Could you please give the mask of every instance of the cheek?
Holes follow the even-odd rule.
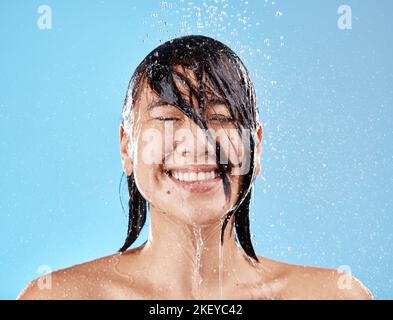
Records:
[[[162,192],[160,183],[162,174],[162,160],[163,156],[161,143],[156,137],[145,135],[144,139],[139,139],[137,143],[137,147],[135,148],[133,169],[134,175],[138,189],[145,199],[151,202],[154,196],[158,192]]]
[[[162,164],[163,154],[163,140],[161,132],[159,130],[152,128],[143,131],[139,137],[137,141],[137,145],[136,154],[138,162],[144,165],[158,165]]]
[[[228,130],[225,135],[220,135],[219,139],[220,141],[220,145],[223,151],[228,158],[229,162],[232,166],[240,166],[245,160],[244,156],[247,156],[245,145],[246,141],[243,141],[242,138],[235,129],[231,130]]]

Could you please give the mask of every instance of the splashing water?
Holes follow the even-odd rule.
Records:
[[[113,269],[116,274],[128,279],[129,280],[131,284],[135,281],[133,276],[130,274],[126,272],[121,271],[120,269],[121,257],[123,254],[124,253],[120,252],[113,256],[115,262],[113,265]]]
[[[193,274],[193,279],[192,291],[193,295],[195,298],[199,297],[200,291],[200,287],[203,280],[202,279],[200,274],[201,260],[201,255],[203,248],[203,241],[200,228],[195,227],[194,229],[193,227],[193,232],[195,237],[196,245],[195,260]]]
[[[223,247],[223,243],[222,245],[220,238],[219,240],[219,287],[220,299],[224,298],[223,297],[223,293],[222,291],[223,285]],[[221,223],[221,228],[219,229],[222,229],[224,221],[222,218]]]

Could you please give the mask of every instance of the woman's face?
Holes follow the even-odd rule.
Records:
[[[208,142],[207,137],[202,129],[181,111],[174,106],[161,103],[158,96],[146,84],[132,110],[130,133],[125,132],[123,124],[120,128],[122,165],[128,177],[133,172],[136,184],[141,194],[148,202],[150,206],[186,223],[199,226],[205,226],[219,220],[236,204],[241,187],[243,176],[248,171],[244,164],[251,153],[244,146],[242,138],[247,140],[249,136],[241,137],[237,131],[226,105],[216,100],[206,104],[205,119],[208,127],[215,141],[219,140],[222,151],[230,158],[227,162],[223,156],[220,163],[229,163],[227,174],[231,188],[230,199],[226,201],[222,180],[218,175],[218,167],[216,163],[215,146]],[[189,94],[179,81],[177,85],[185,100],[194,106],[195,111],[199,112],[195,98],[187,98]],[[256,164],[257,174],[259,174],[260,140],[257,147],[258,160]],[[262,130],[258,129],[258,139],[261,139]]]

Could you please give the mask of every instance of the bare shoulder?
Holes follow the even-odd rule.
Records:
[[[52,300],[75,299],[88,299],[99,298],[100,294],[104,294],[109,285],[112,282],[111,267],[117,255],[111,255],[101,258],[75,265],[68,268],[58,270],[42,276],[32,281],[22,290],[17,298],[19,300]]]
[[[287,282],[286,290],[283,294],[283,298],[290,299],[321,300],[368,300],[373,299],[371,292],[356,278],[348,273],[345,273],[336,269],[303,266],[287,264],[282,265]]]
[[[265,273],[269,275],[265,280],[274,285],[277,290],[275,294],[275,299],[296,300],[369,300],[373,299],[372,293],[355,277],[347,273],[342,272],[336,269],[313,267],[290,264],[269,259],[264,257],[258,256]]]

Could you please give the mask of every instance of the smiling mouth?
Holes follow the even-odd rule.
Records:
[[[207,171],[169,170],[164,170],[164,174],[165,174],[174,182],[179,186],[188,191],[191,192],[201,193],[210,191],[216,188],[220,183],[222,181],[219,174],[218,169]]]

